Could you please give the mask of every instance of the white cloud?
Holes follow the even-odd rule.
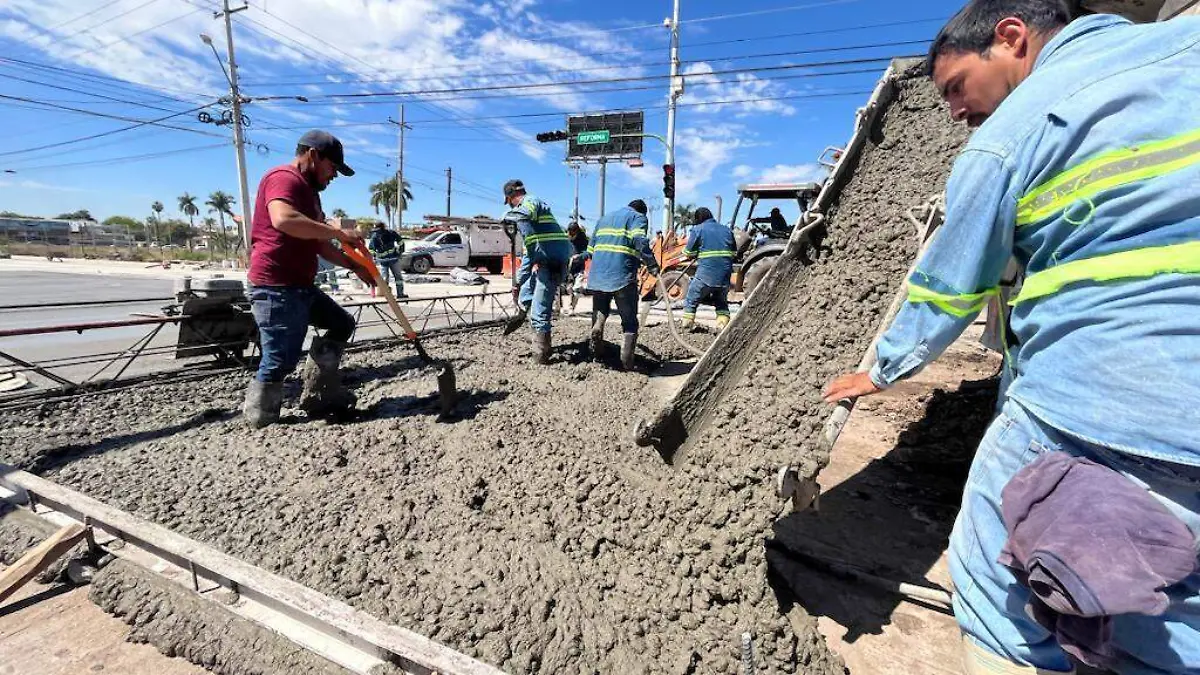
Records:
[[[50,184],[28,179],[21,180],[0,180],[0,188],[26,189],[65,192],[93,193],[101,191],[70,186]]]
[[[762,79],[752,73],[739,73],[731,80],[728,75],[714,75],[714,69],[708,62],[689,64],[684,70],[686,89],[683,101],[688,102],[717,101],[748,101],[741,103],[698,105],[692,109],[702,113],[734,112],[738,116],[769,113],[788,116],[792,115],[797,111],[794,107],[780,100],[767,100],[789,95],[791,91],[777,82]]]
[[[737,151],[754,145],[745,128],[738,124],[716,123],[687,128],[679,132],[676,138],[676,161],[677,169],[676,186],[677,202],[695,201],[704,197],[700,188],[708,184],[717,170],[732,161]],[[645,188],[661,188],[661,171],[630,170],[622,165],[620,172],[630,184]]]
[[[756,182],[767,183],[788,183],[821,182],[826,178],[829,172],[825,167],[814,163],[794,165],[777,164],[762,171],[759,178]]]
[[[745,164],[739,164],[732,171],[732,176],[736,179],[743,179],[748,177],[754,172],[753,168]]]

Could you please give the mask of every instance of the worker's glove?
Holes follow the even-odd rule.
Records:
[[[520,304],[519,303],[520,288],[515,286],[514,286],[511,291],[512,298],[514,305]]]

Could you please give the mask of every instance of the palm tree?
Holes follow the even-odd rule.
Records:
[[[160,234],[158,227],[161,220],[161,214],[165,207],[160,201],[154,201],[151,207],[155,213],[154,222],[155,220],[154,235],[154,240],[158,242]],[[157,243],[161,246],[161,242]]]
[[[180,211],[189,218],[189,224],[192,231],[195,231],[194,222],[194,217],[200,213],[198,208],[195,203],[196,197],[185,192],[185,193],[177,198]],[[187,240],[189,250],[193,250],[193,241],[190,231]]]
[[[370,186],[371,196],[370,203],[374,208],[377,215],[382,207],[389,224],[392,224],[392,213],[397,204],[397,178],[392,178]],[[409,181],[404,181],[402,206],[406,211],[409,203],[413,198]]]
[[[224,218],[226,214],[233,216],[232,207],[236,204],[236,200],[230,195],[219,190],[211,193],[205,205],[210,207],[210,212],[215,212],[219,218],[223,237],[226,230]],[[243,238],[240,223],[238,229],[238,238],[235,250],[240,250],[241,242],[245,240]]]
[[[698,206],[690,204],[676,204],[674,212],[674,224],[676,229],[682,229],[693,225],[695,211]]]
[[[347,212],[343,209],[339,208],[335,208],[332,212],[332,217],[337,218],[347,218]]]
[[[214,255],[214,249],[216,244],[216,240],[214,234],[214,229],[216,222],[212,217],[205,217],[203,220],[208,236],[207,248],[209,261],[212,262]]]

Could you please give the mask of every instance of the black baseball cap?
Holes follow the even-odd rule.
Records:
[[[310,148],[317,151],[321,156],[333,162],[340,174],[349,177],[355,174],[354,170],[345,164],[343,145],[335,136],[322,130],[313,129],[307,132],[299,139],[298,145]]]
[[[522,181],[518,179],[514,179],[506,182],[503,187],[504,196],[505,198],[504,203],[507,203],[508,198],[519,192],[526,191]]]

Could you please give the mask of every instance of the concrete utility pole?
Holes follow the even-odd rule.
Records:
[[[399,109],[399,135],[397,183],[397,199],[396,210],[397,216],[395,229],[401,229],[403,225],[402,217],[404,209],[404,181],[403,177],[404,157],[404,141],[405,131],[407,127],[405,120],[405,108],[404,104],[400,104]]]
[[[452,167],[448,167],[446,170],[447,183],[446,184],[446,216],[451,217],[452,180]]]
[[[597,218],[602,217],[605,213],[606,173],[607,158],[602,156],[599,160],[599,201]]]
[[[677,102],[684,90],[683,80],[679,75],[679,42],[680,0],[674,0],[673,7],[673,18],[664,21],[664,25],[668,26],[671,31],[670,58],[670,76],[667,127],[667,158],[666,163],[673,164],[675,160],[674,150]],[[663,232],[670,231],[673,216],[675,199],[671,197],[664,202],[664,213]]]
[[[230,9],[229,0],[222,0],[222,11],[214,14],[214,18],[224,18],[227,46],[227,51],[233,120],[234,143],[236,151],[236,162],[239,179],[239,194],[242,216],[242,231],[243,243],[247,258],[250,254],[251,225],[252,226],[244,144],[243,121],[241,110],[242,100],[239,89],[238,68],[235,57],[232,23],[232,15],[248,9],[248,4],[236,9]]]
[[[714,198],[717,204],[717,212],[716,219],[718,223],[722,222],[723,199],[721,195],[717,194]]]
[[[581,165],[576,162],[573,166],[575,173],[574,204],[573,209],[572,220],[578,223],[579,219],[579,201]]]

